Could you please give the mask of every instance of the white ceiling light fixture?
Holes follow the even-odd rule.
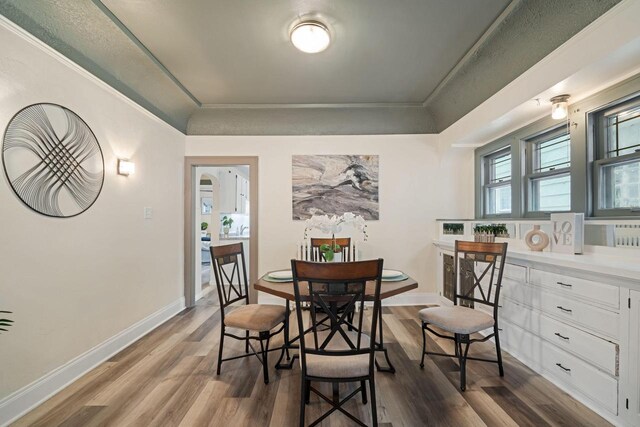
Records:
[[[554,119],[558,120],[566,118],[568,115],[568,100],[570,95],[565,94],[563,95],[559,95],[549,99],[552,104],[552,108],[551,117]]]
[[[324,51],[329,45],[331,41],[330,33],[327,27],[318,21],[304,21],[294,26],[290,34],[291,41],[296,48],[305,53],[318,53]]]

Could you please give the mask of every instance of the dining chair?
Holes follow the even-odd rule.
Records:
[[[349,262],[354,260],[351,251],[351,237],[341,237],[339,238],[311,238],[311,257],[310,261],[322,262],[326,261],[324,254],[320,250],[320,246],[324,244],[330,245],[335,241],[336,244],[340,246],[341,262]]]
[[[460,368],[460,388],[463,392],[466,388],[466,361],[471,360],[498,363],[500,377],[504,376],[504,372],[499,337],[498,319],[499,297],[508,243],[489,243],[456,241],[454,261],[454,307],[432,307],[421,310],[419,316],[422,322],[423,344],[420,367],[424,368],[425,355],[432,355],[454,357],[458,359]],[[426,352],[426,330],[439,337],[454,341],[454,354]],[[494,337],[497,358],[495,360],[468,356],[470,344],[486,341]],[[459,305],[462,300],[490,307],[491,314],[472,308]],[[472,334],[490,328],[494,331],[481,338],[471,338]],[[452,335],[445,335],[431,328],[432,325]],[[476,270],[475,263],[480,267]],[[479,276],[476,271],[480,271]]]
[[[297,314],[298,330],[308,331],[300,341],[299,351],[301,367],[301,387],[300,426],[305,426],[305,405],[309,403],[311,391],[333,407],[309,425],[317,425],[334,412],[339,411],[361,426],[367,425],[343,408],[344,404],[360,392],[363,404],[367,403],[366,381],[369,382],[372,424],[377,427],[377,414],[375,388],[375,344],[377,323],[379,318],[381,280],[383,259],[356,262],[326,263],[291,260]],[[341,400],[339,394],[339,383],[359,382],[360,386]],[[327,382],[332,384],[333,395],[330,399],[313,386],[312,382]],[[364,322],[364,300],[374,302],[370,325]],[[350,322],[347,313],[354,311],[358,307],[355,322]],[[326,329],[319,318],[330,317],[330,328]],[[301,302],[311,302],[310,311],[303,311]],[[309,327],[304,327],[305,313],[309,313]],[[347,306],[342,313],[337,312],[339,306]],[[317,307],[322,307],[322,313],[318,313]]]
[[[221,332],[216,375],[220,375],[222,362],[233,360],[254,355],[259,359],[263,366],[263,375],[265,384],[269,383],[268,366],[268,352],[279,349],[269,349],[270,339],[282,331],[288,336],[288,321],[289,315],[288,306],[260,304],[249,304],[248,284],[243,246],[243,242],[221,246],[210,246],[212,262],[220,304],[221,324]],[[245,342],[245,354],[223,359],[223,346],[225,336]],[[245,331],[244,337],[227,332],[227,328],[237,328]],[[252,341],[259,341],[260,350],[253,349]],[[245,304],[236,307],[227,312],[228,307],[240,302]],[[279,326],[278,330],[272,331]]]

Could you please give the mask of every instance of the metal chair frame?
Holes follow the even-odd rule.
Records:
[[[428,323],[423,320],[422,325],[423,345],[420,367],[424,369],[424,360],[426,355],[433,355],[457,358],[460,366],[460,388],[463,392],[466,388],[466,361],[471,360],[498,363],[500,377],[504,376],[503,364],[500,345],[498,319],[499,297],[508,243],[495,243],[465,242],[456,240],[455,245],[454,270],[454,305],[458,305],[458,300],[466,300],[492,307],[494,321],[493,332],[482,338],[470,338],[469,334],[444,335],[429,327]],[[463,271],[458,272],[460,254],[465,258],[461,259],[488,264],[479,276],[472,270],[474,284],[463,293],[458,292],[459,276]],[[441,338],[455,341],[454,354],[431,352],[426,351],[426,335],[427,331]],[[494,337],[497,359],[480,358],[468,356],[469,348],[472,343],[487,341]],[[486,291],[481,282],[489,273],[489,281]],[[479,290],[481,299],[475,297],[475,288]],[[468,269],[465,273],[465,278],[472,278]],[[492,290],[494,294],[492,299]]]
[[[304,331],[302,302],[311,301],[310,313],[311,317],[310,326],[305,333],[313,333],[313,347],[308,347],[303,335],[299,341],[301,368],[301,384],[300,427],[305,425],[305,406],[309,401],[312,392],[331,405],[331,409],[310,424],[316,426],[333,413],[339,411],[359,425],[366,426],[363,422],[345,410],[343,405],[361,392],[363,404],[367,404],[366,381],[369,381],[372,421],[374,426],[378,426],[375,389],[375,360],[377,323],[380,317],[380,294],[383,259],[374,260],[348,263],[320,263],[292,260],[292,267],[298,326],[299,331]],[[306,357],[310,354],[341,356],[352,356],[365,354],[369,355],[369,369],[367,374],[362,376],[334,378],[308,375]],[[366,296],[366,281],[374,281],[373,310],[369,345],[365,347],[361,339],[363,334],[364,302],[372,299]],[[318,322],[317,314],[328,315],[330,322],[329,334],[321,343],[318,337],[318,331],[326,331],[317,327],[325,324]],[[339,398],[339,383],[360,382],[360,386],[343,399]],[[332,338],[339,334],[349,347],[349,350],[330,350],[326,348]],[[311,385],[311,381],[332,383],[333,399],[327,397]],[[354,311],[359,306],[357,326],[349,319],[349,313]],[[357,338],[355,344],[348,336],[343,327],[355,332]],[[307,288],[308,292],[301,292],[301,288]],[[346,307],[339,313],[338,307]],[[301,286],[301,281],[308,286]],[[316,307],[322,308],[320,312]]]
[[[269,344],[272,337],[283,331],[288,338],[290,310],[287,303],[285,319],[281,327],[274,331],[259,331],[257,336],[251,336],[249,330],[245,330],[245,336],[243,337],[227,332],[225,322],[225,311],[228,306],[244,300],[245,304],[249,304],[248,284],[243,246],[242,242],[234,244],[214,247],[210,247],[212,262],[220,304],[221,322],[221,330],[217,366],[217,375],[221,374],[221,366],[223,362],[254,356],[258,359],[263,366],[263,376],[265,385],[269,383],[268,364],[268,353],[283,349],[288,360],[290,359],[288,348],[281,347],[270,349]],[[222,359],[225,336],[245,342],[245,354]],[[224,266],[233,264],[230,275],[225,271]],[[260,346],[259,352],[250,341],[258,341]],[[240,271],[238,256],[242,262],[242,271]],[[235,285],[236,273],[238,281]],[[225,292],[225,286],[229,288]],[[227,281],[225,285],[223,278]],[[285,342],[289,341],[285,337]]]

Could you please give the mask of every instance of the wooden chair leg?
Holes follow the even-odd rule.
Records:
[[[372,422],[372,426],[376,427],[378,426],[377,413],[377,403],[375,391],[375,385],[374,378],[373,374],[372,374],[369,380],[371,405]]]
[[[367,404],[367,398],[366,385],[366,381],[361,381],[361,386],[362,402],[363,404]]]
[[[502,358],[500,345],[499,336],[499,331],[497,325],[494,328],[494,332],[495,336],[494,337],[496,349],[499,370],[499,374],[502,378],[504,376],[504,372]]]
[[[249,339],[248,341],[249,336],[249,332],[248,330],[244,333],[247,335],[245,335],[247,339],[245,342],[245,353],[248,354],[249,352]]]
[[[217,375],[220,375],[221,371],[222,358],[223,352],[223,346],[225,333],[225,329],[224,324],[221,328],[221,335],[219,345],[219,350],[217,368]]]

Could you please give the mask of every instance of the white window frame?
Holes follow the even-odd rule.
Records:
[[[640,145],[634,153],[610,157],[608,148],[609,146],[607,127],[607,122],[608,118],[623,111],[634,109],[640,106],[640,96],[635,96],[634,98],[621,102],[602,110],[592,113],[591,119],[594,124],[593,171],[592,202],[593,217],[636,217],[640,216],[640,207],[616,208],[610,208],[602,207],[610,204],[604,202],[613,196],[604,187],[605,183],[603,177],[605,167],[640,161]]]
[[[571,156],[569,160],[569,165],[545,171],[539,171],[538,158],[536,154],[536,146],[565,134],[569,139],[569,147],[571,150],[571,141],[569,129],[565,124],[549,129],[545,130],[525,139],[524,143],[525,169],[524,184],[525,189],[524,193],[525,205],[524,217],[548,217],[551,213],[558,212],[567,212],[571,211],[571,206],[566,210],[544,211],[535,208],[534,182],[540,179],[567,176],[571,177]]]
[[[483,166],[483,183],[482,187],[483,197],[483,203],[484,217],[488,218],[499,217],[511,217],[513,212],[514,204],[512,195],[513,161],[513,154],[510,146],[508,145],[494,152],[484,156],[482,160]],[[491,188],[508,186],[511,194],[511,208],[509,213],[491,213],[488,211],[489,203],[489,193]],[[510,160],[510,165],[511,173],[509,179],[505,179],[493,180],[491,162],[495,159],[504,156],[508,154],[511,155]]]

